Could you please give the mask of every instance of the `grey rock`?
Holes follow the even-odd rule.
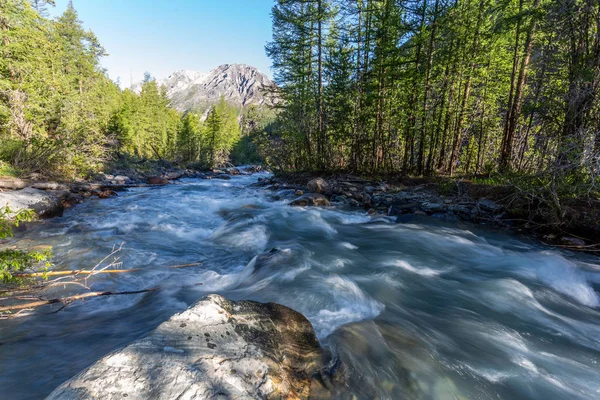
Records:
[[[331,201],[337,203],[346,203],[347,199],[345,196],[341,195],[334,195],[333,197],[332,195]]]
[[[27,183],[21,179],[17,178],[9,177],[0,177],[0,189],[20,190],[26,187]]]
[[[0,192],[0,207],[4,207],[6,205],[15,212],[25,209],[32,209],[41,217],[48,218],[62,215],[64,208],[59,198],[48,192],[33,188],[25,188],[21,190],[5,192]]]
[[[409,204],[404,204],[394,205],[390,206],[389,210],[388,211],[388,215],[391,216],[398,215],[406,213],[411,213],[417,211],[418,205],[419,207],[418,203],[407,203]]]
[[[422,196],[421,195],[410,192],[399,192],[393,197],[392,204],[395,205],[400,205],[410,203],[421,200]]]
[[[172,172],[169,172],[164,175],[165,178],[169,180],[177,180],[183,177],[184,175],[185,174],[181,171],[176,171]]]
[[[311,377],[318,372],[322,358],[322,352],[310,322],[300,314],[286,307],[271,303],[266,304],[248,301],[233,302],[217,295],[210,295],[187,310],[170,318],[149,335],[132,343],[123,349],[106,356],[53,391],[46,400],[119,400],[223,399],[307,399],[310,392]]]
[[[314,193],[308,193],[296,199],[289,203],[289,205],[294,206],[329,206],[331,205],[328,199],[324,196],[320,194]]]
[[[487,212],[496,213],[502,211],[504,207],[501,205],[497,203],[492,200],[483,198],[485,199],[480,199],[477,203],[478,207],[482,210]]]
[[[67,190],[68,188],[66,185],[60,184],[56,182],[36,182],[29,185],[33,188],[43,190]]]
[[[449,207],[449,210],[455,214],[459,217],[464,220],[469,220],[472,218],[474,210],[476,212],[478,212],[476,208],[461,204],[457,204],[459,205],[454,205]]]
[[[441,213],[442,212],[446,210],[446,208],[444,204],[436,203],[424,202],[426,203],[421,204],[421,209],[425,212],[429,214]]]
[[[117,176],[116,176],[112,179],[115,181],[122,183],[130,182],[132,180],[127,176],[123,175],[119,175]]]
[[[71,193],[70,190],[47,190],[47,194],[48,193],[56,197],[60,200],[66,200],[70,198],[71,197]]]
[[[324,179],[320,178],[317,178],[310,180],[307,185],[308,190],[315,193],[323,193],[329,190],[329,185]]]
[[[300,190],[296,190],[294,193],[294,195],[299,196],[300,196],[304,195],[304,191]]]

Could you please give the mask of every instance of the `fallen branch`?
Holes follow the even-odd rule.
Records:
[[[117,269],[93,270],[80,270],[58,271],[45,272],[29,273],[16,273],[12,276],[19,277],[41,277],[64,276],[80,275],[103,274],[109,273],[113,274],[134,272],[141,271],[147,271],[151,269],[168,268],[172,269],[192,267],[195,266],[202,265],[202,262],[195,263],[169,266],[148,268]]]
[[[43,300],[21,304],[9,306],[0,307],[0,313],[34,308],[46,305],[61,303],[66,305],[78,300],[95,297],[117,295],[130,295],[150,292],[160,290],[159,286],[147,289],[133,291],[113,292],[109,291],[99,292],[90,292],[66,297]]]

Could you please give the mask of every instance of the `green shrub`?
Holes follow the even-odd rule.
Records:
[[[0,249],[0,282],[7,284],[20,284],[24,283],[24,279],[14,274],[22,272],[38,264],[42,263],[45,272],[50,265],[51,249],[40,252],[36,251],[27,251],[15,249]],[[35,213],[31,210],[22,210],[15,214],[8,206],[0,208],[0,239],[5,239],[13,236],[12,228],[17,226],[22,222],[27,222],[35,219]]]

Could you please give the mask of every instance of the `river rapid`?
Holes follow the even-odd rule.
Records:
[[[0,399],[42,399],[57,386],[103,356],[146,334],[175,313],[183,310],[208,293],[218,293],[233,300],[245,299],[283,304],[304,314],[312,323],[320,341],[339,361],[346,378],[334,388],[339,398],[374,399],[600,399],[600,258],[555,250],[532,241],[468,224],[448,224],[429,217],[417,217],[401,224],[391,217],[372,218],[355,209],[290,207],[284,193],[280,200],[273,200],[276,193],[249,186],[259,175],[233,177],[230,181],[185,179],[171,186],[130,189],[109,200],[92,199],[65,212],[64,216],[42,222],[17,235],[16,242],[53,246],[55,264],[62,269],[90,268],[124,241],[120,256],[124,268],[144,268],[141,272],[95,276],[88,282],[94,290],[126,291],[161,286],[161,291],[135,295],[103,297],[77,302],[52,315],[58,307],[44,307],[29,317],[0,321]],[[202,266],[179,269],[154,268],[203,261]],[[51,293],[58,296],[74,293],[59,286]]]

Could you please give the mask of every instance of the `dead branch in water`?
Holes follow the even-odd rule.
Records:
[[[116,269],[87,270],[52,271],[48,272],[26,273],[17,273],[12,275],[18,277],[36,277],[69,276],[84,275],[107,274],[114,274],[127,273],[141,271],[147,271],[153,269],[159,269],[166,268],[173,269],[184,268],[202,265],[201,261],[196,263],[184,264],[178,265],[147,268]]]
[[[22,304],[0,307],[0,313],[29,309],[51,304],[61,303],[65,306],[79,300],[95,297],[117,295],[130,295],[150,292],[159,290],[159,287],[153,287],[153,288],[131,291],[114,292],[110,291],[96,292],[89,292],[77,295],[69,296],[61,298],[56,298],[36,301]]]

